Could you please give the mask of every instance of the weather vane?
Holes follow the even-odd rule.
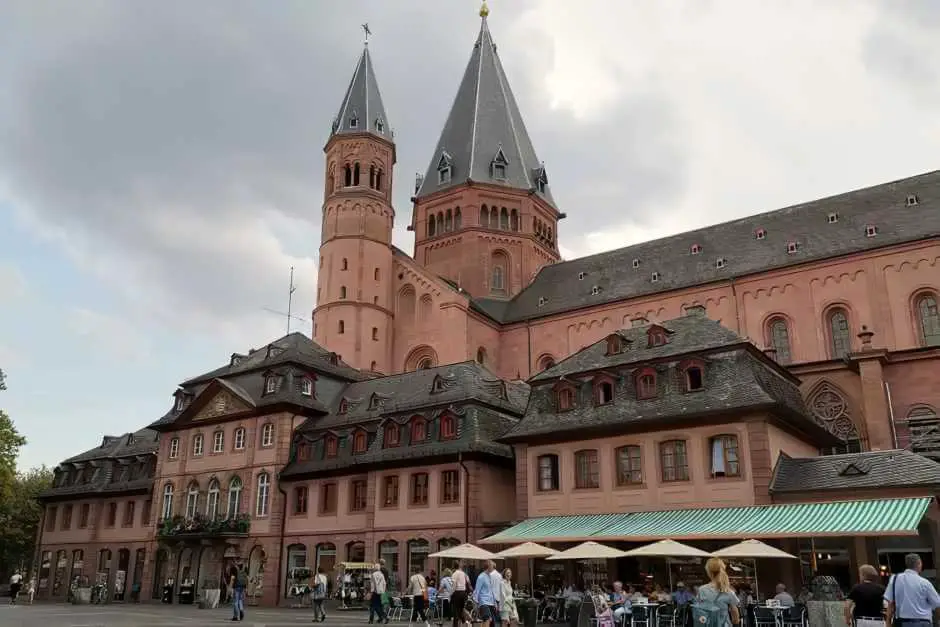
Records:
[[[487,2],[484,0],[482,4],[481,8],[479,12],[480,17],[484,18],[485,19],[489,14],[489,9],[487,5]]]
[[[365,34],[365,42],[366,46],[368,44],[369,36],[371,35],[371,31],[368,23],[365,23],[361,25],[361,26]]]

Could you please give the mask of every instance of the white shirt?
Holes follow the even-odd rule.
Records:
[[[410,579],[410,583],[411,593],[415,596],[423,596],[425,591],[427,588],[427,581],[421,573],[415,573]]]
[[[502,575],[495,568],[490,574],[493,594],[497,603],[500,604],[503,602],[503,585],[502,587],[503,580]]]
[[[374,571],[371,575],[373,593],[380,594],[385,593],[387,589],[387,584],[384,575],[381,571]]]
[[[22,581],[22,577],[19,573],[15,573],[11,578],[10,580],[10,584],[17,584],[21,582]]]
[[[452,573],[452,577],[454,585],[454,591],[466,591],[467,587],[468,579],[466,574],[462,570],[458,569]]]

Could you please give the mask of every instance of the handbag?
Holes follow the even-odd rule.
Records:
[[[899,616],[899,600],[896,594],[896,583],[898,576],[902,573],[898,573],[893,576],[891,580],[891,595],[894,605],[894,610],[892,618],[892,627],[902,627],[903,623],[902,619]]]

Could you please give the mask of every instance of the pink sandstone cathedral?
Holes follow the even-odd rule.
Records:
[[[358,61],[325,145],[322,238],[312,340],[297,332],[226,359],[221,366],[180,384],[164,417],[61,462],[46,494],[36,573],[39,598],[66,599],[71,586],[103,585],[111,601],[211,598],[226,565],[239,556],[249,565],[249,601],[265,605],[302,603],[303,570],[385,559],[397,589],[410,571],[441,571],[447,564],[428,555],[466,540],[498,549],[527,539],[563,547],[588,538],[626,546],[667,537],[709,547],[748,537],[762,538],[804,558],[800,564],[773,565],[785,581],[798,587],[808,569],[850,583],[860,562],[896,569],[904,552],[921,551],[927,564],[939,563],[940,423],[940,171],[924,174],[571,261],[559,260],[558,223],[565,215],[552,196],[548,166],[539,159],[482,12],[482,26],[426,173],[416,179],[409,230],[416,236],[413,256],[391,245],[396,145],[367,46]],[[611,561],[606,576],[630,581],[636,565]]]

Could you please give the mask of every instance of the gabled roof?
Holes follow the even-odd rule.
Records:
[[[921,455],[905,450],[887,450],[824,456],[808,458],[792,458],[782,453],[776,462],[770,489],[772,493],[803,493],[811,491],[904,488],[920,487],[940,489],[940,464]]]
[[[544,266],[529,285],[503,307],[492,306],[483,299],[475,300],[481,310],[499,322],[509,323],[717,281],[721,281],[786,267],[940,236],[940,170],[727,222],[590,256]],[[689,254],[693,243],[703,246],[699,254]],[[874,226],[877,232],[870,237],[866,235],[866,226]],[[788,243],[797,243],[797,252],[788,252]],[[652,281],[652,272],[658,273],[658,281]],[[601,287],[596,295],[593,286]]]
[[[333,122],[331,135],[367,132],[392,141],[393,136],[373,68],[368,46],[366,46],[360,57],[336,117]]]
[[[423,181],[416,194],[418,198],[464,183],[469,180],[497,184],[521,190],[536,190],[536,174],[543,166],[536,153],[502,65],[485,16],[468,64]],[[506,178],[494,179],[491,169],[492,162],[500,149],[506,161]],[[444,155],[450,156],[451,175],[448,181],[439,184],[438,170]],[[537,194],[554,206],[550,187]]]

